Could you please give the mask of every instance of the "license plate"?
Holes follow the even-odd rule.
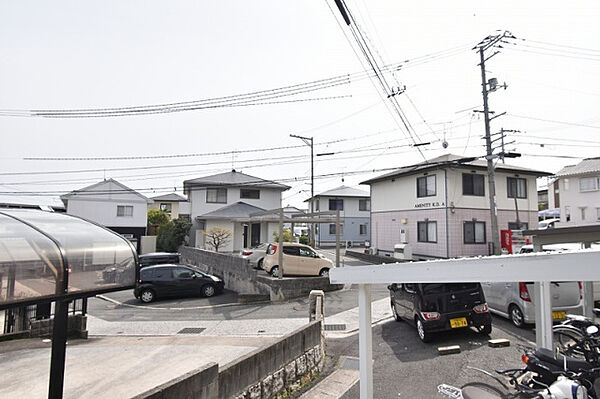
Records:
[[[564,311],[553,311],[552,315],[554,320],[561,320],[566,318],[566,312]]]
[[[450,322],[451,328],[456,328],[467,327],[468,325],[467,319],[464,317],[460,318],[450,319]]]

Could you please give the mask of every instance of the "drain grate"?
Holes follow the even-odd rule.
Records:
[[[325,324],[324,328],[326,332],[327,331],[343,331],[346,329],[346,325],[344,324]]]
[[[199,334],[203,332],[206,328],[184,328],[177,333],[178,334]]]

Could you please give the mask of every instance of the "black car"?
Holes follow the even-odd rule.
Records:
[[[140,268],[143,268],[149,266],[163,264],[178,264],[181,262],[179,253],[157,252],[149,253],[138,256],[139,260]]]
[[[433,333],[452,330],[463,328],[474,327],[482,334],[490,334],[492,329],[490,313],[480,283],[405,283],[389,285],[392,312],[396,321],[406,320],[414,322],[420,339],[424,342],[430,342]]]
[[[190,266],[178,264],[171,264],[169,265],[163,265],[149,266],[140,270],[140,277],[134,290],[135,297],[146,303],[152,302],[157,298],[171,297],[196,296],[201,295],[206,297],[210,297],[223,291],[224,283],[222,279],[203,272]]]

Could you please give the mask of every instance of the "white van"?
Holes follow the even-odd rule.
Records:
[[[545,229],[557,227],[556,224],[560,222],[560,219],[554,218],[552,219],[546,219],[538,222],[538,230],[545,230]]]

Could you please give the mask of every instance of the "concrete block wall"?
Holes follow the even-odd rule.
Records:
[[[87,316],[78,314],[76,315],[68,315],[68,326],[67,333],[70,338],[87,338],[88,334],[87,327]],[[53,319],[43,319],[41,320],[32,320],[30,324],[30,337],[43,337],[52,335],[53,327]]]
[[[331,285],[327,277],[297,277],[290,279],[276,279],[254,269],[247,260],[238,257],[190,247],[181,247],[179,251],[182,258],[182,262],[195,265],[205,272],[221,277],[224,281],[225,288],[235,291],[242,296],[263,296],[272,301],[282,301],[287,299],[308,296],[311,290],[318,290],[329,291],[341,289],[344,285]]]
[[[271,345],[256,350],[220,368],[217,364],[211,363],[134,397],[136,399],[270,399],[289,395],[308,382],[322,370],[325,356],[321,321],[314,321],[279,339]]]

